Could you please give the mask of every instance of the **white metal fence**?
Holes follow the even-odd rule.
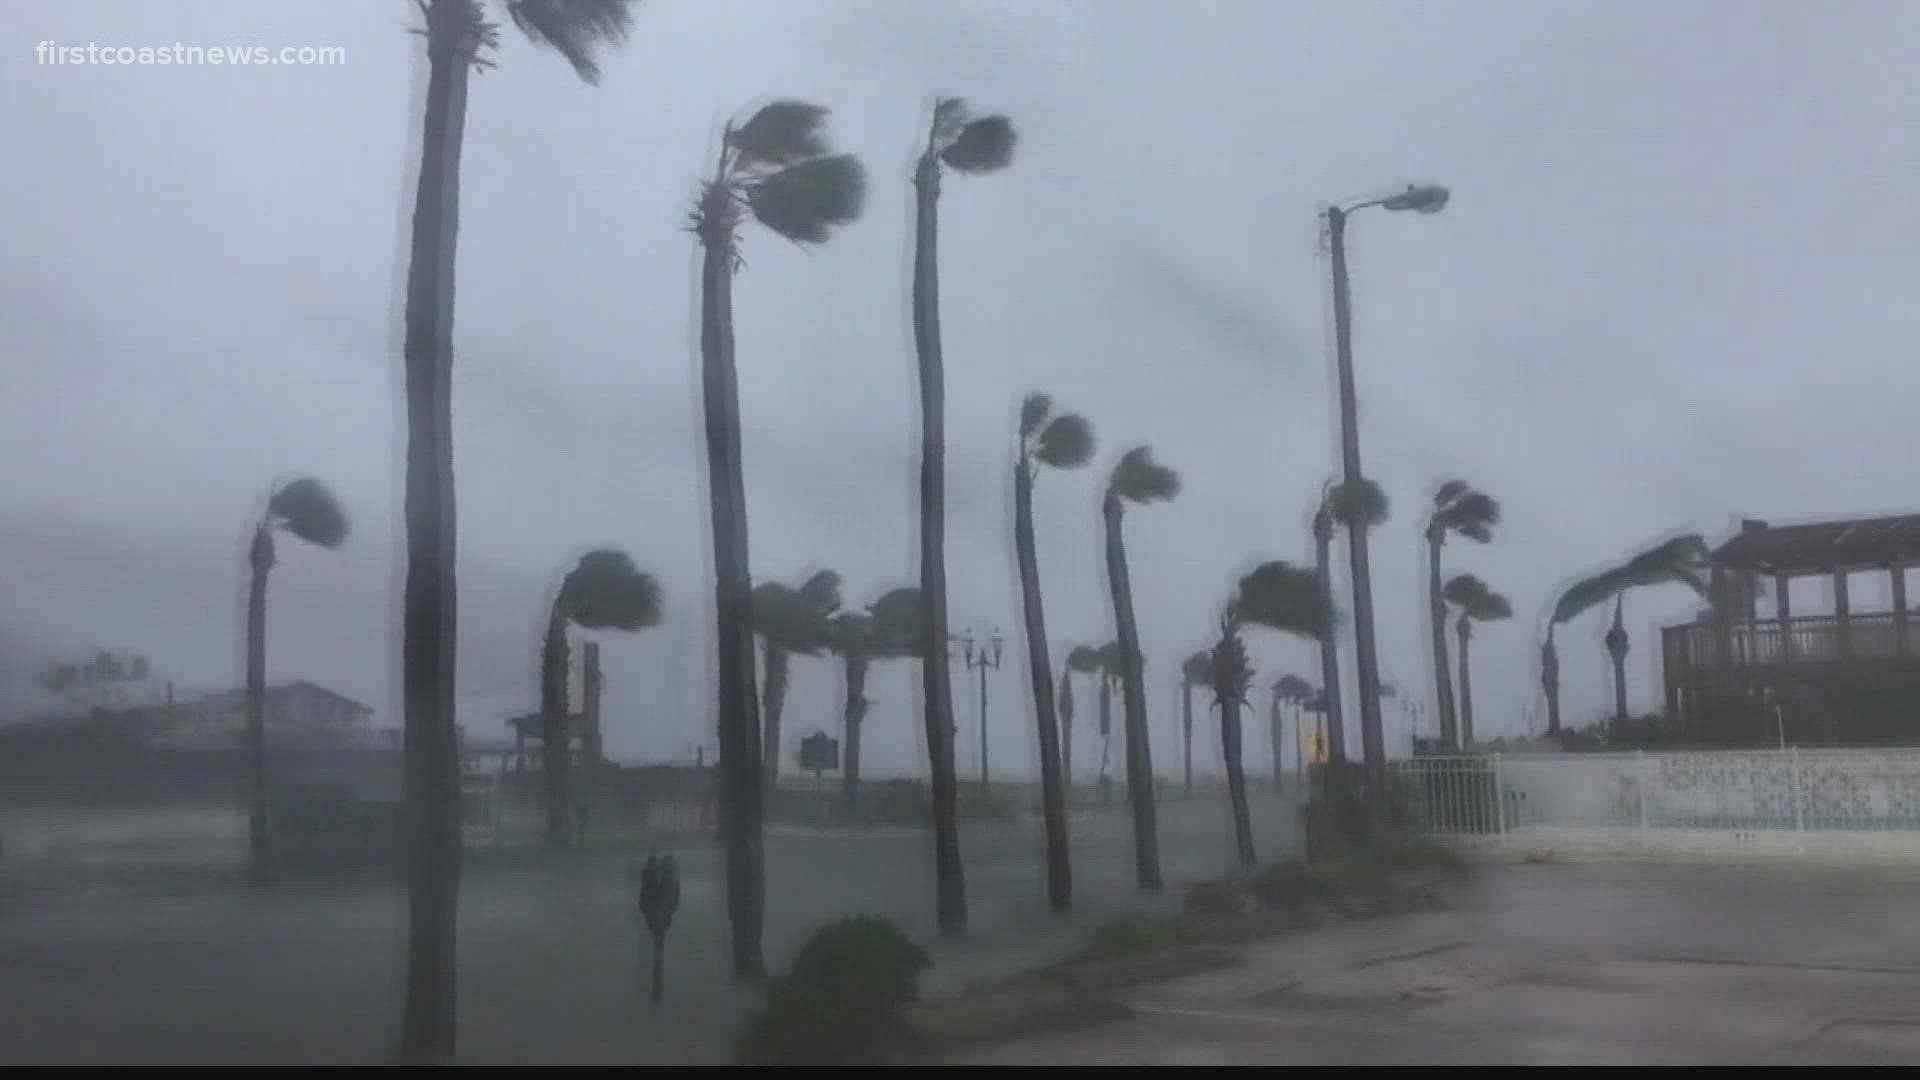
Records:
[[[1920,857],[1920,748],[1857,750],[1785,750],[1611,754],[1503,755],[1418,758],[1396,764],[1396,795],[1415,821],[1436,832],[1470,842],[1526,853],[1604,854],[1679,853],[1704,855],[1753,854]]]

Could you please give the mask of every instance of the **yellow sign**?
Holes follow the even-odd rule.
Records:
[[[1327,739],[1323,731],[1315,730],[1309,734],[1309,750],[1312,760],[1316,763],[1325,763],[1328,759]]]

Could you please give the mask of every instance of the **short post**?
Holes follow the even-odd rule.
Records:
[[[675,857],[670,854],[665,856],[649,855],[641,871],[638,906],[651,940],[651,1001],[657,1005],[663,997],[665,938],[679,903],[680,885]]]
[[[1805,823],[1804,802],[1800,757],[1797,746],[1789,749],[1790,771],[1793,799],[1794,824],[1796,832],[1804,832]]]
[[[1647,841],[1649,833],[1649,792],[1650,788],[1648,760],[1643,750],[1635,750],[1637,773],[1639,830],[1643,847]]]
[[[1496,836],[1503,845],[1507,830],[1507,822],[1505,806],[1505,791],[1503,781],[1502,755],[1496,752],[1492,757],[1493,796],[1496,806]]]

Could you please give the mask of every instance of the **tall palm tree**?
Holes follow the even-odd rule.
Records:
[[[1194,725],[1193,702],[1193,693],[1196,688],[1209,685],[1211,665],[1211,653],[1203,650],[1191,654],[1182,661],[1180,683],[1182,694],[1182,729],[1185,796],[1189,798],[1193,797],[1193,775],[1192,738]]]
[[[1216,705],[1222,712],[1222,748],[1227,770],[1237,856],[1244,867],[1252,867],[1255,858],[1242,755],[1241,708],[1248,705],[1246,695],[1252,684],[1253,672],[1242,636],[1244,628],[1259,627],[1318,640],[1330,631],[1331,615],[1325,604],[1325,594],[1316,573],[1280,560],[1261,564],[1241,578],[1220,620],[1221,635],[1212,652],[1211,679]]]
[[[1010,120],[997,114],[974,118],[963,100],[946,98],[935,103],[927,138],[912,175],[916,193],[916,222],[912,293],[912,315],[921,397],[921,456],[920,503],[921,581],[929,623],[923,660],[924,719],[929,749],[936,870],[937,920],[940,932],[951,937],[963,933],[967,923],[964,875],[959,849],[952,690],[945,652],[949,638],[945,563],[944,434],[944,374],[941,341],[938,278],[938,201],[943,170],[949,168],[966,175],[994,172],[1010,164],[1017,137]]]
[[[1491,540],[1491,528],[1499,522],[1500,508],[1496,499],[1472,488],[1467,482],[1455,479],[1444,484],[1437,491],[1425,534],[1429,550],[1429,604],[1441,739],[1448,747],[1458,749],[1461,744],[1448,661],[1445,630],[1447,613],[1441,563],[1441,550],[1448,536],[1453,533],[1483,543]]]
[[[1474,738],[1469,656],[1472,623],[1502,620],[1512,617],[1512,608],[1506,597],[1494,591],[1474,574],[1460,574],[1449,580],[1443,590],[1443,599],[1457,610],[1456,628],[1459,653],[1459,735],[1463,746],[1471,745]]]
[[[762,944],[765,899],[763,842],[764,790],[753,663],[752,596],[732,315],[732,277],[742,264],[738,235],[741,225],[755,221],[800,246],[825,242],[836,228],[856,220],[865,202],[865,172],[855,156],[831,153],[823,130],[828,110],[800,101],[778,100],[758,110],[746,123],[726,127],[712,175],[703,185],[691,225],[703,249],[701,289],[702,376],[716,588],[720,765],[734,977],[751,980],[765,974]]]
[[[1283,705],[1293,705],[1295,712],[1297,732],[1300,711],[1315,695],[1316,691],[1312,685],[1298,675],[1288,674],[1282,676],[1274,683],[1270,717],[1270,737],[1273,744],[1274,761],[1273,766],[1275,787],[1279,788],[1282,771],[1281,749],[1283,738],[1281,709]]]
[[[836,572],[822,569],[797,587],[767,581],[755,587],[752,594],[754,631],[760,639],[763,657],[762,714],[763,781],[769,798],[775,789],[780,768],[782,721],[793,653],[818,657],[833,645],[834,616],[841,606],[841,578]]]
[[[1153,461],[1150,448],[1142,445],[1126,452],[1112,470],[1102,506],[1106,529],[1106,562],[1120,649],[1127,760],[1127,780],[1133,817],[1137,882],[1142,889],[1158,889],[1163,885],[1158,853],[1154,787],[1139,630],[1135,614],[1123,532],[1124,508],[1127,503],[1142,505],[1173,500],[1181,490],[1177,472]]]
[[[1092,427],[1084,417],[1070,413],[1055,414],[1050,396],[1037,392],[1028,395],[1021,406],[1014,478],[1015,508],[1014,540],[1020,573],[1031,682],[1040,747],[1043,815],[1047,844],[1048,896],[1053,910],[1065,911],[1071,900],[1071,877],[1065,793],[1062,785],[1060,739],[1053,692],[1051,660],[1047,640],[1033,517],[1033,484],[1040,468],[1076,469],[1090,461],[1095,447]]]
[[[921,654],[918,636],[923,630],[924,619],[923,602],[916,587],[900,587],[887,592],[866,609],[842,611],[833,617],[830,648],[842,658],[845,688],[842,777],[844,799],[850,803],[857,800],[860,786],[864,719],[871,701],[866,697],[866,679],[873,661],[904,658]]]
[[[1553,654],[1552,626],[1568,621],[1611,598],[1615,605],[1612,625],[1604,639],[1613,665],[1616,719],[1625,723],[1628,714],[1625,662],[1630,643],[1623,619],[1623,596],[1632,588],[1678,583],[1711,600],[1708,578],[1711,558],[1707,543],[1698,533],[1678,536],[1639,552],[1622,563],[1574,583],[1562,595],[1552,613],[1547,641],[1543,648],[1543,671],[1549,658],[1556,677],[1549,701],[1550,718],[1558,715],[1557,656]]]
[[[575,842],[571,834],[570,747],[568,686],[570,662],[567,628],[632,632],[659,625],[662,617],[661,590],[655,577],[638,570],[630,556],[616,549],[599,549],[583,555],[564,578],[552,601],[543,644],[540,673],[542,716],[543,767],[546,779],[547,844],[552,849],[567,849]]]
[[[455,1039],[456,910],[462,843],[459,760],[454,702],[456,639],[456,549],[451,392],[459,177],[470,73],[491,63],[498,27],[486,19],[483,0],[419,0],[429,68],[405,307],[404,359],[408,434],[404,502],[408,568],[402,613],[409,911],[406,984],[400,1052],[407,1061],[441,1060],[453,1054]],[[590,84],[598,82],[600,49],[624,42],[633,17],[630,0],[506,0],[513,23],[535,44],[553,48]]]
[[[271,491],[264,514],[255,527],[249,551],[250,576],[246,628],[246,705],[250,790],[249,813],[249,875],[256,884],[264,882],[269,873],[270,808],[264,712],[266,641],[266,606],[268,579],[276,560],[275,532],[284,532],[309,544],[336,550],[344,541],[350,529],[348,519],[329,490],[317,478],[297,477]]]
[[[1314,516],[1312,528],[1315,543],[1316,569],[1326,593],[1325,606],[1329,612],[1334,611],[1331,546],[1337,527],[1370,529],[1385,522],[1389,514],[1389,502],[1384,492],[1375,481],[1363,479],[1353,483],[1327,482]],[[1321,675],[1326,694],[1330,760],[1337,763],[1346,761],[1337,636],[1330,633],[1320,642]]]
[[[1069,651],[1061,677],[1062,693],[1062,757],[1063,771],[1070,791],[1072,782],[1072,724],[1073,704],[1070,676],[1074,674],[1088,675],[1104,681],[1103,666],[1103,649],[1080,644]],[[1109,720],[1108,711],[1097,713],[1098,729],[1104,737]],[[1110,701],[1103,709],[1110,709]]]

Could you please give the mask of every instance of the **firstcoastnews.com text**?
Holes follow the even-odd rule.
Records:
[[[118,46],[89,43],[85,45],[64,45],[49,40],[38,42],[35,52],[38,63],[47,66],[337,66],[346,64],[346,49],[342,47],[289,46],[277,48],[266,46],[204,46],[176,43],[169,45]]]

